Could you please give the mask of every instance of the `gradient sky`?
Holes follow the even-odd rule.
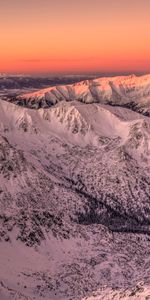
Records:
[[[150,0],[0,0],[0,72],[52,72],[64,72],[68,73],[93,72],[139,72],[150,72]]]

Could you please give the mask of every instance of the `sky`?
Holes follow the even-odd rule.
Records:
[[[121,72],[150,72],[150,66],[150,0],[0,0],[0,72],[45,73],[70,73]]]

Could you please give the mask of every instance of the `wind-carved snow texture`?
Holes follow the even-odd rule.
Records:
[[[72,101],[61,101],[47,109],[41,108],[37,110],[19,106],[0,100],[0,300],[17,299],[31,300],[35,299],[56,300],[60,299],[64,300],[139,299],[150,299],[150,191],[150,118],[124,107],[98,103],[85,104],[81,101],[73,100],[73,92],[71,88]],[[146,111],[149,111],[147,76],[141,79],[132,77],[113,79],[108,82],[117,80],[119,87],[121,81],[133,84],[135,80],[145,81],[146,90],[142,92],[146,100],[138,101],[138,106],[143,110],[143,103],[147,102]],[[77,83],[78,89],[83,88],[83,83]],[[141,95],[142,82],[138,91]],[[69,90],[64,85],[63,90]],[[88,81],[85,87],[90,86]]]

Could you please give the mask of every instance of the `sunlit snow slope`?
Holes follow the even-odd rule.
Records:
[[[21,105],[24,105],[33,108],[48,107],[57,103],[63,100],[70,101],[77,100],[86,103],[99,103],[124,106],[140,112],[146,115],[150,116],[150,110],[149,106],[150,100],[150,75],[146,75],[139,77],[133,75],[129,76],[109,77],[83,81],[70,85],[56,86],[37,91],[37,92],[22,95],[11,100]]]

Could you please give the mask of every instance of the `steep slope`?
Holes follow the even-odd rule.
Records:
[[[96,103],[86,105],[77,101],[63,101],[47,109],[42,108],[37,110],[25,108],[0,100],[0,248],[0,299],[36,299],[57,300],[80,299],[91,296],[102,288],[104,296],[108,290],[112,300],[114,296],[114,290],[127,295],[131,294],[137,284],[142,281],[146,297],[149,292],[150,277],[149,258],[150,200],[150,119],[129,109]]]
[[[70,85],[66,85],[50,87],[33,93],[25,94],[19,96],[15,99],[12,99],[13,102],[22,105],[32,108],[49,107],[63,100],[67,101],[71,101],[76,100],[86,103],[99,103],[124,106],[136,111],[140,112],[148,116],[150,115],[150,110],[149,106],[150,102],[150,75],[146,75],[139,77],[133,75],[129,76],[109,77],[83,81]]]

